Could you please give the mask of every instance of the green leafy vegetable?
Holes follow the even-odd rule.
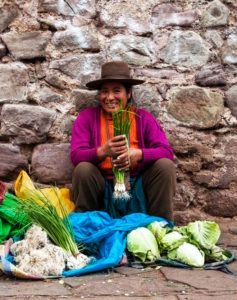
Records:
[[[112,116],[114,131],[114,136],[120,135],[124,135],[126,139],[127,147],[129,147],[128,144],[128,138],[131,125],[130,118],[130,113],[132,113],[129,106],[126,110],[122,108],[122,103],[121,101],[119,110],[113,113],[112,112]],[[113,172],[115,177],[115,182],[114,191],[113,195],[114,199],[121,199],[128,200],[130,197],[129,193],[126,191],[125,180],[125,173],[124,171],[120,171],[116,168],[113,168]]]
[[[142,262],[149,261],[154,262],[158,257],[159,259],[160,255],[157,243],[155,237],[151,232],[151,231],[144,227],[140,227],[136,229],[131,231],[127,236],[127,248],[134,256],[139,258]]]
[[[166,234],[168,229],[167,227],[162,226],[162,222],[155,221],[153,222],[146,227],[152,232],[155,237],[158,244],[159,247],[160,245],[160,243],[162,239]]]
[[[198,249],[195,245],[185,242],[177,248],[173,250],[168,253],[168,258],[172,260],[176,260],[194,267],[201,267],[204,265],[205,259],[204,253],[203,251]]]
[[[229,258],[227,254],[226,255],[226,251],[221,248],[221,247],[214,245],[211,249],[205,250],[204,249],[205,257],[206,262],[210,262],[223,261],[228,259]]]
[[[210,249],[216,244],[219,239],[220,235],[220,230],[219,226],[216,222],[210,221],[196,221],[190,223],[186,226],[182,227],[180,232],[185,232],[186,234],[189,238],[189,242],[196,245],[197,246],[201,249]]]
[[[161,239],[160,243],[162,248],[162,250],[166,250],[169,251],[175,248],[176,248],[182,244],[183,244],[184,241],[186,241],[186,237],[182,235],[178,232],[177,231],[173,231],[168,233]]]
[[[49,237],[55,245],[59,246],[69,253],[76,256],[79,252],[78,246],[82,249],[82,245],[77,245],[74,238],[74,234],[71,225],[67,216],[66,210],[60,200],[60,216],[55,207],[47,197],[41,191],[35,190],[37,191],[29,191],[30,198],[24,200],[16,197],[15,198],[18,202],[16,209],[16,213],[20,214],[24,213],[29,220],[29,224],[35,224],[39,226],[46,231]]]

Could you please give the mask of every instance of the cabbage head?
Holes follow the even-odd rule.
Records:
[[[189,223],[186,227],[186,232],[189,237],[189,239],[190,243],[194,244],[200,248],[203,249],[210,249],[216,244],[219,239],[221,233],[220,230],[219,226],[216,222],[212,221],[196,221]]]
[[[203,267],[205,260],[204,252],[203,251],[198,249],[195,245],[185,242],[177,248],[173,250],[168,253],[168,257],[169,259],[179,261],[188,265],[195,267]]]
[[[155,237],[152,233],[151,231],[144,227],[139,227],[139,228],[132,230],[127,236],[127,248],[134,256],[139,258],[142,262],[148,261],[153,262],[160,257],[160,253],[158,247]]]
[[[166,250],[169,251],[176,248],[182,244],[183,244],[184,241],[186,241],[186,237],[182,235],[178,232],[177,231],[173,231],[168,233],[161,239],[160,243],[162,248],[162,250]]]
[[[166,227],[162,226],[162,222],[155,221],[151,223],[146,227],[153,233],[153,234],[155,237],[158,244],[159,245],[161,240],[166,234],[169,229]]]
[[[205,254],[205,259],[207,262],[211,262],[224,261],[228,259],[229,258],[228,255],[225,250],[224,251],[221,247],[214,245],[211,249],[203,250]]]

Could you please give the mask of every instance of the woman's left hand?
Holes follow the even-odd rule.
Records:
[[[117,158],[113,160],[113,166],[117,168],[118,168],[119,171],[127,171],[131,168],[135,168],[139,162],[140,161],[142,160],[142,150],[140,149],[133,148],[129,148],[128,151],[125,152],[117,157]]]
[[[127,150],[127,151],[120,155],[116,158],[112,160],[113,166],[114,167],[118,169],[120,171],[128,171],[129,169],[130,164],[129,155],[129,150]]]

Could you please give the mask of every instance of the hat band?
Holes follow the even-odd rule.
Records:
[[[100,78],[103,80],[108,79],[132,79],[128,76],[124,75],[104,75]]]

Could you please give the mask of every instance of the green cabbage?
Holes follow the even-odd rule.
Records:
[[[162,223],[157,221],[155,221],[153,222],[146,227],[152,232],[155,237],[159,247],[160,243],[160,242],[162,238],[166,235],[168,228],[163,226],[162,227]]]
[[[177,248],[173,250],[168,253],[168,258],[172,260],[176,260],[194,267],[201,267],[204,265],[205,259],[204,253],[203,251],[198,249],[195,245],[185,242]]]
[[[216,244],[219,239],[221,232],[218,224],[212,221],[196,221],[190,223],[182,229],[180,230],[185,230],[187,235],[189,238],[190,243],[194,244],[198,247],[202,249],[210,249]]]
[[[169,251],[176,248],[182,244],[183,244],[184,241],[186,241],[186,237],[182,235],[178,232],[177,231],[173,231],[168,233],[161,239],[160,243],[162,248],[162,250],[166,250]]]
[[[215,245],[210,249],[204,250],[206,263],[207,262],[210,262],[223,261],[227,260],[229,258],[227,254],[225,253],[227,252],[220,247]]]
[[[142,262],[149,261],[153,262],[158,258],[160,257],[160,253],[158,247],[155,237],[151,232],[151,231],[144,227],[140,227],[136,229],[131,231],[127,236],[127,248],[134,256],[139,258]]]

